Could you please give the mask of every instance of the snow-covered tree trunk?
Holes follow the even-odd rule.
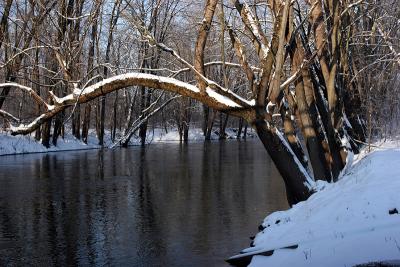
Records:
[[[287,198],[290,205],[295,204],[308,198],[313,192],[314,186],[314,182],[313,180],[299,160],[293,151],[283,135],[278,129],[271,127],[264,119],[259,119],[255,121],[255,127],[258,135],[264,146],[281,175],[285,183]]]

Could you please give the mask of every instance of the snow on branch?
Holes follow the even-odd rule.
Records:
[[[32,88],[18,84],[19,83],[13,83],[9,82],[11,83],[4,83],[0,84],[0,88],[15,88],[20,89],[23,91],[27,92],[38,104],[43,105],[48,109],[50,105],[47,104]]]
[[[308,60],[304,59],[301,65],[298,70],[285,81],[280,85],[280,89],[282,90],[283,89],[291,83],[295,81],[300,77],[301,73],[301,72],[304,68],[308,67],[317,54],[315,51]]]
[[[52,49],[56,51],[58,48],[53,46],[47,45],[43,45],[41,46],[37,46],[29,47],[20,51],[12,56],[12,57],[7,60],[4,64],[0,65],[0,68],[4,68],[12,62],[18,57],[22,54],[28,55],[28,53],[27,52],[31,50],[44,48],[48,48]]]
[[[238,0],[231,0],[232,4],[235,6],[241,17],[243,22],[251,35],[253,36],[252,40],[260,58],[265,58],[267,55],[269,50],[268,46],[268,41],[265,34],[261,28],[259,21],[255,17],[246,1],[242,2]]]
[[[209,86],[205,94],[200,93],[199,87],[172,78],[143,73],[128,73],[126,74],[118,75],[101,81],[83,89],[75,88],[74,92],[64,97],[57,97],[51,91],[50,94],[54,102],[53,106],[41,101],[48,107],[46,111],[29,124],[22,124],[18,126],[10,126],[11,135],[26,134],[31,133],[39,127],[42,123],[51,118],[68,107],[76,105],[78,103],[84,103],[117,90],[131,86],[144,86],[150,88],[159,89],[195,99],[207,105],[212,108],[237,116],[250,118],[253,114],[250,108],[255,104],[229,92],[229,97],[218,93]],[[31,89],[21,85],[8,83],[8,86],[18,87],[29,92],[34,92],[31,94],[34,98],[39,96]],[[243,105],[238,104],[238,98]]]
[[[400,66],[400,53],[397,53],[397,52],[394,47],[393,43],[389,40],[389,35],[384,31],[379,22],[377,23],[376,24],[377,28],[379,32],[387,44],[390,50],[394,55],[394,58],[399,66]]]
[[[19,119],[14,116],[11,114],[3,110],[0,110],[0,116],[1,116],[7,120],[10,120],[15,122],[19,122]]]
[[[149,42],[149,44],[157,47],[165,52],[169,53],[177,59],[195,73],[196,77],[197,77],[208,87],[212,89],[217,91],[217,93],[222,95],[228,98],[232,101],[237,103],[238,105],[243,107],[251,105],[249,101],[246,100],[229,90],[223,87],[217,83],[211,80],[206,77],[197,69],[191,64],[183,58],[173,49],[169,47],[163,43],[157,42],[155,38],[151,35],[145,27],[143,27],[139,20],[135,19],[134,21],[135,25],[138,29],[143,38]]]

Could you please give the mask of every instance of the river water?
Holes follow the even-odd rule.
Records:
[[[226,266],[224,259],[249,246],[249,237],[257,232],[257,227],[266,214],[279,209],[287,209],[283,182],[259,141],[253,140],[245,142],[234,141],[180,144],[154,144],[144,148],[134,147],[127,149],[81,151],[9,156],[0,157],[0,266],[66,266]]]

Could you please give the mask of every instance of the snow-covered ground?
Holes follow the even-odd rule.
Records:
[[[49,148],[44,147],[41,143],[36,141],[32,136],[12,136],[0,131],[0,155],[49,152],[60,151],[73,150],[96,149],[100,148],[95,132],[92,131],[89,135],[88,144],[83,143],[82,141],[77,139],[72,134],[66,134],[64,139],[60,137],[57,142],[57,146],[52,146]],[[149,130],[147,137],[147,143],[168,142],[172,142],[179,141],[179,135],[176,129],[171,129],[166,134],[164,129],[157,128],[153,130]],[[189,141],[199,141],[204,140],[202,129],[194,128],[189,130]],[[236,138],[236,134],[235,129],[226,129],[227,138]],[[110,134],[106,133],[104,142],[106,148],[112,145]],[[141,141],[137,138],[133,137],[129,145],[139,145]],[[255,136],[255,133],[250,130],[250,127],[247,135],[249,138]],[[218,139],[219,137],[216,133],[212,133],[211,139]]]
[[[381,148],[375,148],[369,153],[365,150],[354,158],[354,162],[341,177],[339,181],[333,184],[319,183],[320,191],[314,194],[306,201],[299,203],[288,210],[275,212],[266,217],[262,224],[265,229],[258,233],[254,240],[254,246],[244,250],[240,256],[259,254],[263,252],[264,256],[253,256],[250,266],[254,267],[262,266],[354,266],[358,264],[374,262],[389,262],[394,265],[383,266],[400,266],[400,140],[378,144]]]

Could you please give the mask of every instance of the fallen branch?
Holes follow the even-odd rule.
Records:
[[[144,117],[143,118],[139,117],[138,120],[135,121],[132,126],[126,134],[111,145],[110,148],[114,148],[115,147],[119,144],[126,142],[133,134],[136,130],[138,130],[143,123],[147,122],[151,117],[155,115],[171,102],[176,99],[183,97],[179,95],[173,97],[169,99],[156,109],[151,112]]]

